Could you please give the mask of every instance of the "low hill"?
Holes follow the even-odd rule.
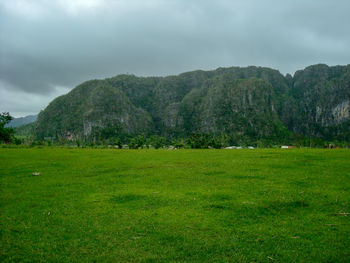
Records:
[[[37,119],[38,115],[30,115],[23,117],[15,118],[9,123],[5,126],[8,127],[15,128],[21,126],[35,122]]]

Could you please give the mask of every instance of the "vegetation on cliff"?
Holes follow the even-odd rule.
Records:
[[[294,77],[289,75],[284,76],[274,69],[252,66],[244,68],[236,67],[222,68],[212,71],[196,71],[184,73],[177,76],[159,77],[137,77],[133,75],[122,75],[102,80],[92,80],[81,84],[67,94],[53,100],[46,109],[40,113],[34,128],[34,135],[40,139],[46,138],[91,141],[115,138],[122,139],[140,136],[147,138],[153,135],[161,136],[171,140],[188,138],[194,134],[202,134],[217,138],[228,136],[231,141],[253,141],[288,142],[291,138],[312,137],[328,140],[350,141],[350,87],[350,66],[329,67],[325,65],[314,65],[295,73]]]

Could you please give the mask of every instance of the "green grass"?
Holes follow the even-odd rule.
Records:
[[[35,148],[0,149],[0,261],[5,262],[319,262],[350,262],[350,217],[339,213],[350,213],[350,150],[284,149],[248,150],[118,150],[96,149],[71,149],[43,147]],[[40,176],[33,176],[32,172],[40,172]]]

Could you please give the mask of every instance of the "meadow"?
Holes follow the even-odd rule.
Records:
[[[99,149],[75,149],[52,147],[32,148],[0,148],[0,262],[350,262],[350,167],[350,151],[345,149],[286,149],[222,150],[134,150]]]

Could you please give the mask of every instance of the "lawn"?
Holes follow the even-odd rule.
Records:
[[[296,149],[214,150],[139,150],[44,148],[0,148],[0,262],[350,262],[350,208],[350,150]],[[32,175],[37,171],[41,175]]]

